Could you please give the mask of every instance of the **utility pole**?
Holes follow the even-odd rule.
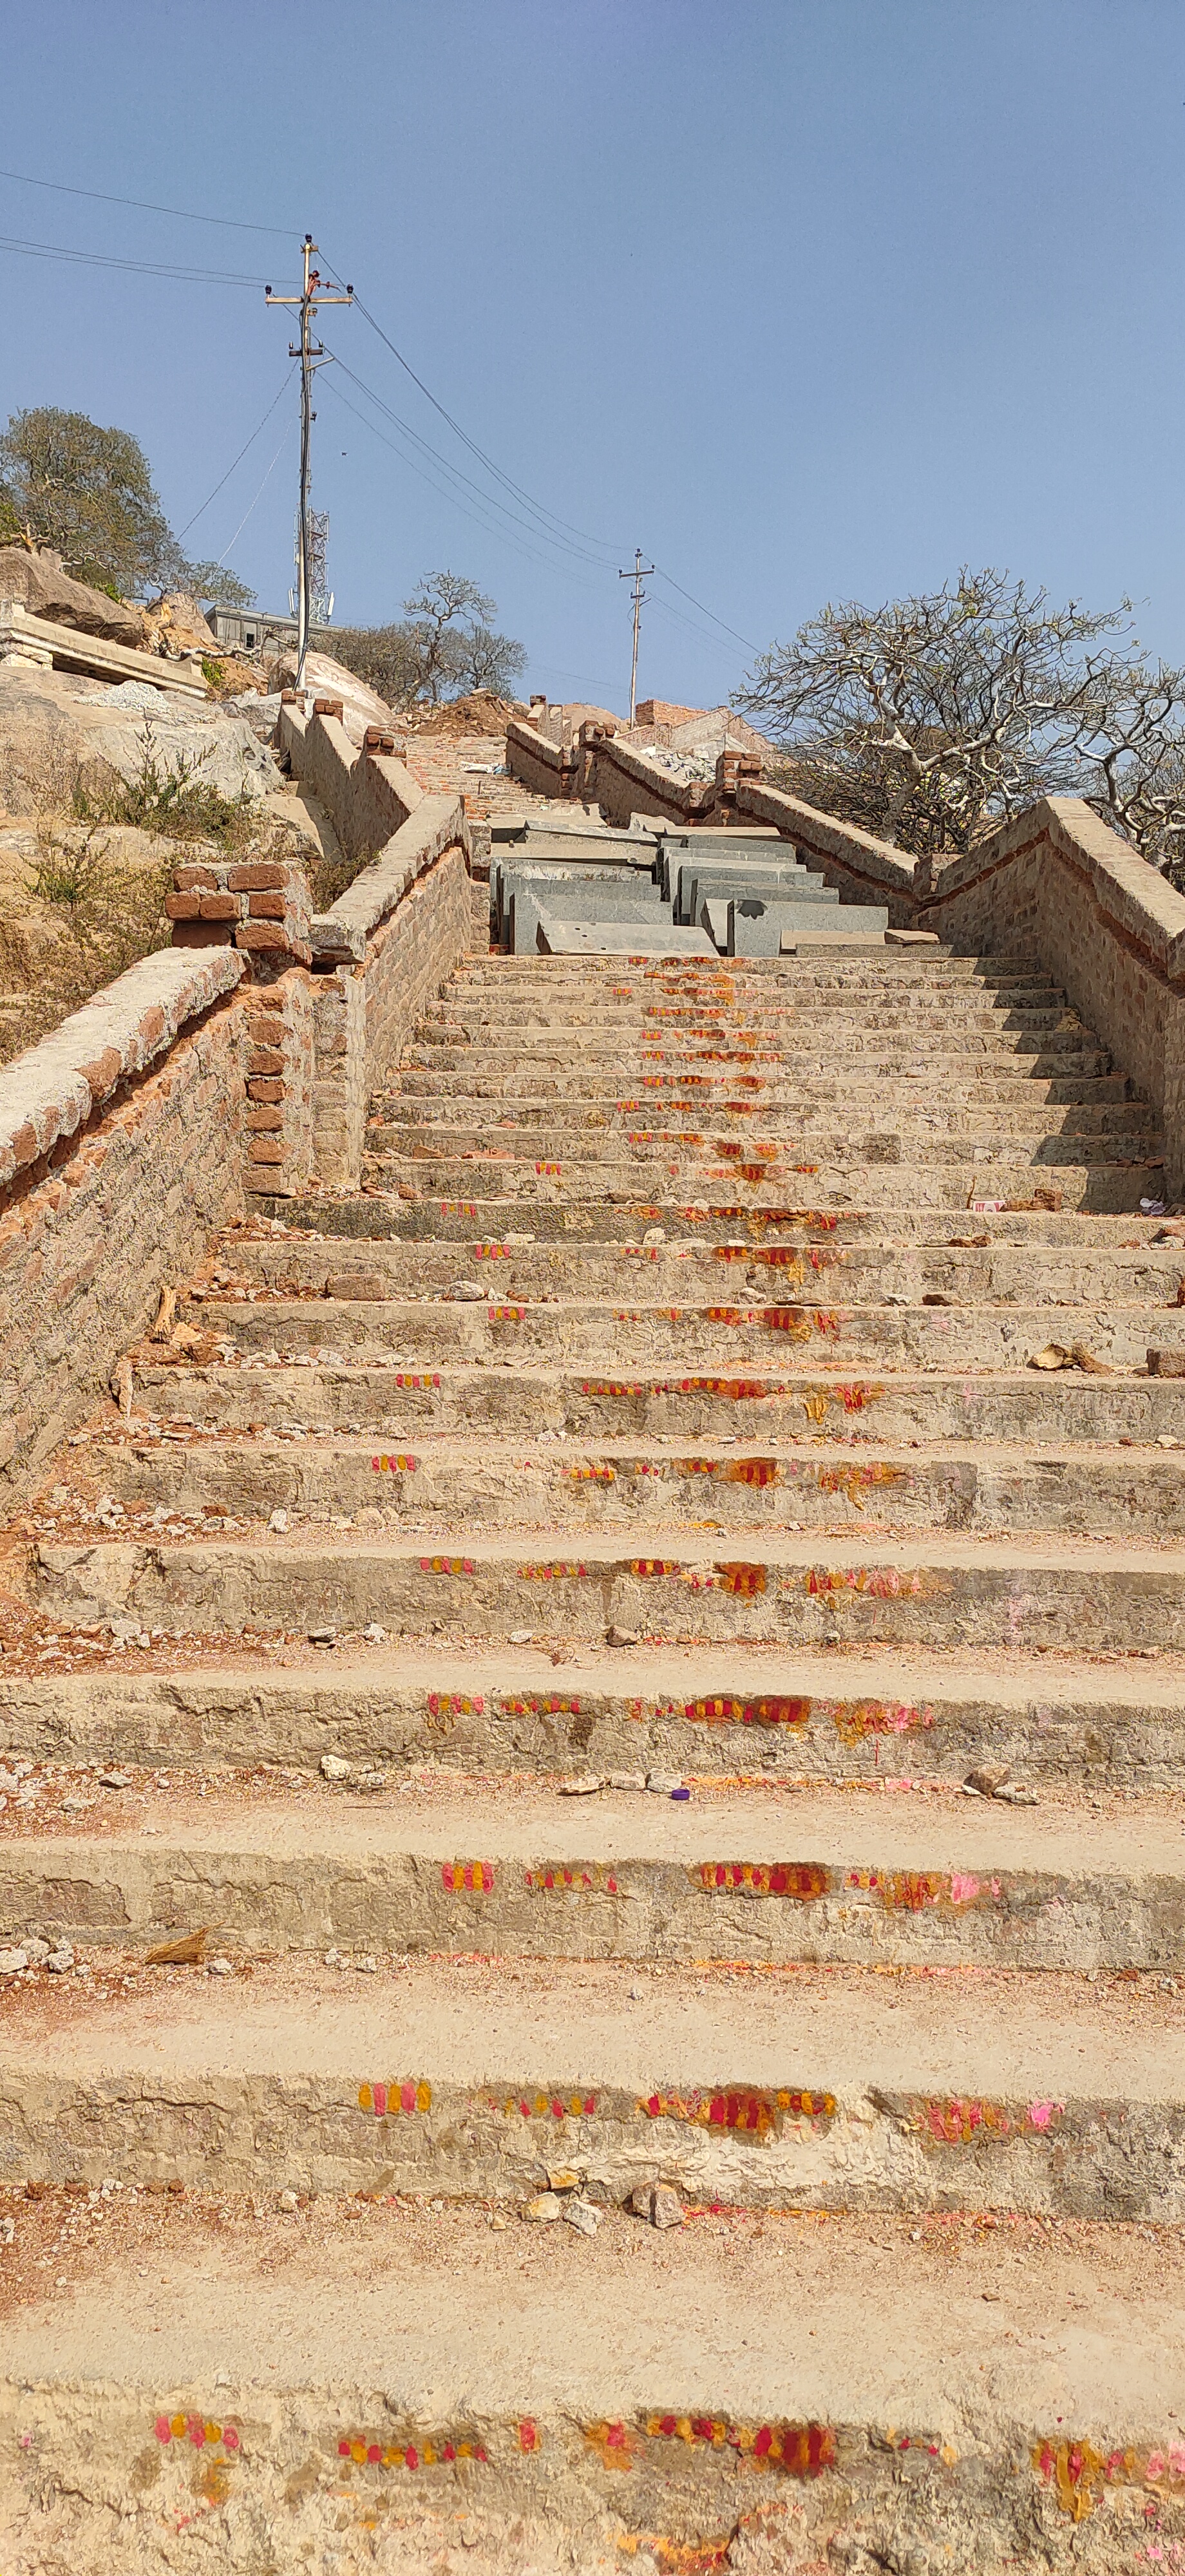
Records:
[[[323,291],[318,270],[311,264],[319,254],[311,234],[306,234],[302,245],[303,284],[300,296],[275,296],[268,285],[265,298],[268,304],[300,306],[300,338],[297,346],[289,345],[289,356],[301,360],[301,435],[298,534],[298,585],[297,608],[298,630],[297,686],[301,683],[307,651],[312,587],[312,531],[309,505],[311,425],[315,415],[311,407],[312,379],[318,365],[327,362],[324,347],[311,336],[319,303],[351,304],[354,296],[351,284],[342,295]]]
[[[630,726],[634,725],[636,709],[636,689],[641,607],[648,595],[641,588],[643,577],[653,574],[655,566],[643,566],[641,550],[636,548],[634,572],[620,571],[618,577],[633,581],[633,632],[630,699]]]

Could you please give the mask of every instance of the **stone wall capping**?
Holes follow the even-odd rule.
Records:
[[[139,1074],[169,1050],[183,1026],[237,986],[245,972],[245,961],[229,945],[200,949],[162,949],[143,959],[73,1014],[53,1032],[0,1071],[0,1188],[10,1184],[20,1170],[47,1155],[61,1138],[75,1134],[126,1077]]]
[[[175,660],[33,614],[19,601],[0,599],[0,663],[36,668],[62,668],[116,683],[129,679],[145,681],[165,693],[205,701],[209,693],[198,652]]]
[[[362,871],[325,917],[342,931],[361,932],[362,936],[378,928],[408,892],[415,881],[448,847],[464,843],[464,814],[459,798],[445,794],[424,797],[412,816],[389,838],[379,857]]]

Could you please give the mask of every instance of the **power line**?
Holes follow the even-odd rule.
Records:
[[[559,548],[598,570],[607,569],[581,549],[567,546],[563,540],[551,537],[547,531],[522,518],[495,495],[487,492],[445,458],[398,415],[339,358],[337,362],[342,372],[398,429],[438,463],[443,471],[461,483],[487,507],[499,511],[538,540]]]
[[[261,278],[171,264],[153,262],[69,249],[60,245],[49,245],[16,237],[0,237],[0,249],[23,254],[163,277],[174,280],[241,286],[258,290],[266,282]]]
[[[660,567],[654,566],[658,576],[664,580],[684,598],[748,650],[759,652],[762,648],[741,635],[702,603],[697,600]]]
[[[356,296],[357,307],[405,372],[453,432],[491,474],[541,519],[571,538],[600,549],[606,555],[612,555],[620,550],[591,532],[583,531],[550,510],[504,472],[437,398],[361,299]]]
[[[94,201],[154,212],[186,221],[271,235],[288,239],[291,235],[289,229],[249,223],[241,220],[201,214],[160,205],[152,201],[141,201],[38,178],[7,170],[0,170],[0,178]]]
[[[240,463],[274,411],[291,381],[292,370],[290,366],[288,373],[262,418],[208,497],[179,532],[179,539],[183,538],[211,504]]]
[[[254,509],[291,433],[291,421],[285,430],[281,441],[266,471],[254,496],[223,554],[217,559],[220,566],[224,565]]]
[[[368,431],[432,488],[487,534],[511,546],[526,558],[552,573],[561,570],[573,585],[592,591],[594,586],[566,565],[558,565],[467,502],[385,433],[343,393],[339,384],[330,379],[325,387]],[[454,475],[456,471],[408,430],[407,435],[440,465],[444,473]],[[473,486],[469,486],[488,507],[499,506]]]

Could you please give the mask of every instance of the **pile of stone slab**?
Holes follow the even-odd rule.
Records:
[[[505,954],[602,954],[776,957],[807,947],[845,943],[882,947],[889,916],[884,907],[846,902],[777,835],[669,829],[660,821],[635,817],[630,831],[615,831],[586,821],[580,825],[507,821],[495,827],[491,852],[491,938]]]

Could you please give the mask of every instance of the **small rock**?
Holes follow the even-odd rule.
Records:
[[[328,1753],[322,1755],[319,1767],[324,1778],[330,1783],[343,1784],[352,1780],[354,1776],[354,1766],[340,1757]]]
[[[130,1775],[110,1769],[99,1774],[99,1786],[114,1791],[122,1791],[131,1786]]]
[[[371,1955],[364,1955],[355,1959],[353,1963],[356,1973],[377,1974],[378,1970],[378,1963],[377,1958]]]
[[[533,1640],[535,1632],[527,1629],[520,1628],[510,1632],[510,1642],[517,1645],[525,1645]]]
[[[233,1962],[224,1956],[219,1955],[206,1963],[207,1973],[213,1976],[225,1976],[234,1974]]]
[[[75,1965],[75,1953],[70,1943],[64,1943],[51,1950],[45,1962],[48,1972],[56,1974],[64,1974],[72,1971]]]
[[[629,1999],[632,2001],[640,2001],[644,1999],[645,1995],[645,1990],[641,1985],[635,1984],[629,1990]]]
[[[654,1794],[671,1796],[683,1786],[679,1775],[653,1770],[646,1775],[646,1789]]]
[[[967,1789],[980,1796],[991,1797],[1009,1778],[1007,1767],[986,1765],[975,1768],[967,1775],[963,1785]]]
[[[588,2237],[595,2236],[601,2222],[601,2211],[582,2197],[574,2196],[562,2204],[562,2212],[565,2222]]]
[[[336,1626],[324,1626],[307,1632],[307,1641],[311,1643],[331,1646],[336,1643],[337,1633]]]
[[[369,1768],[358,1773],[355,1785],[365,1791],[376,1793],[385,1789],[388,1784],[388,1774],[383,1768]]]
[[[28,1934],[23,1938],[22,1945],[27,1963],[32,1966],[39,1966],[49,1961],[53,1944],[34,1934]]]
[[[665,1229],[658,1227],[652,1227],[643,1234],[642,1242],[645,1247],[662,1245],[666,1243],[667,1237]]]
[[[641,1792],[645,1792],[646,1784],[645,1775],[639,1771],[612,1771],[607,1777],[607,1785],[611,1790]]]
[[[559,1785],[559,1795],[570,1797],[581,1797],[598,1793],[603,1785],[600,1776],[588,1773],[563,1779]]]
[[[325,1952],[323,1962],[326,1966],[335,1967],[341,1965],[341,1952],[336,1948],[330,1948]]]
[[[377,1623],[371,1623],[364,1629],[363,1634],[365,1641],[374,1643],[385,1642],[387,1635],[385,1628]]]
[[[630,2196],[629,2207],[632,2213],[644,2219],[659,2230],[682,2225],[684,2220],[684,2209],[677,2193],[672,2186],[661,2182],[639,2186]]]
[[[0,1976],[16,1975],[22,1972],[28,1964],[25,1951],[20,1948],[7,1947],[0,1949]]]
[[[454,1301],[485,1302],[489,1292],[480,1283],[466,1279],[456,1279],[442,1293],[445,1298]]]
[[[611,1648],[627,1648],[636,1646],[639,1642],[639,1632],[612,1624],[606,1632],[606,1644]]]
[[[548,2190],[535,2196],[523,2206],[522,2215],[527,2222],[540,2225],[552,2223],[564,2215],[564,2202],[560,2197]]]
[[[267,1526],[269,1530],[277,1534],[285,1534],[289,1527],[289,1517],[287,1511],[280,1509],[274,1509],[270,1515]]]
[[[1037,1792],[1026,1785],[1010,1780],[1006,1780],[992,1792],[994,1800],[1017,1806],[1035,1806],[1038,1802]]]
[[[11,2245],[15,2239],[15,2222],[10,2218],[0,2219],[0,2244]]]
[[[554,2194],[566,2194],[583,2190],[584,2176],[575,2169],[566,2167],[547,2170],[547,2190]]]
[[[296,2193],[288,2188],[279,2192],[277,2196],[277,2207],[281,2210],[287,2212],[295,2212],[299,2206]]]

